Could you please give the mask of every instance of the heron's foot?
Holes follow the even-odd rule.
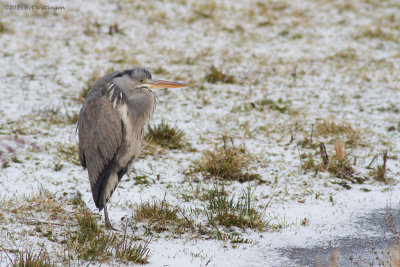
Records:
[[[118,231],[118,230],[111,225],[110,221],[106,221],[105,226],[107,230]]]

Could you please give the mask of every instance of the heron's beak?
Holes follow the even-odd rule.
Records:
[[[145,86],[149,88],[156,89],[171,88],[186,87],[190,85],[182,83],[168,81],[160,80],[150,80],[149,83],[143,84],[143,86]]]

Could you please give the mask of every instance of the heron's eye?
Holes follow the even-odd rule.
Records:
[[[145,80],[141,79],[140,82],[143,83],[144,81]]]

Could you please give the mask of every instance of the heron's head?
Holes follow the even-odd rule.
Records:
[[[147,69],[143,68],[132,68],[134,69],[125,70],[121,72],[114,77],[114,81],[118,87],[127,92],[131,92],[137,90],[141,90],[145,88],[150,89],[158,89],[169,88],[184,87],[189,86],[186,84],[161,80],[153,80],[151,73]]]

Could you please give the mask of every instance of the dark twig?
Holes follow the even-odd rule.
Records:
[[[376,160],[378,155],[375,155],[371,161],[366,168],[368,169],[372,167],[371,166],[375,160]]]
[[[320,148],[321,157],[322,159],[324,168],[327,168],[328,166],[329,161],[329,157],[326,151],[326,148],[324,143],[323,142],[319,144]]]

